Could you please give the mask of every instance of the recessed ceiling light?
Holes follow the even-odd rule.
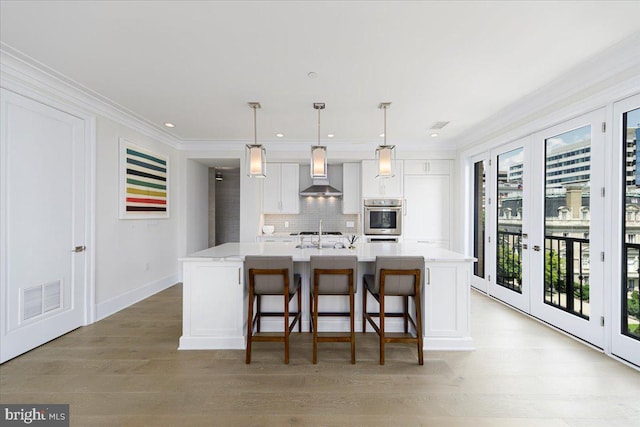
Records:
[[[328,136],[326,137],[330,138],[333,138],[335,135],[331,133],[326,135]]]
[[[284,134],[282,133],[278,133],[277,132],[276,137],[280,138],[284,137]]]
[[[314,79],[318,77],[318,74],[317,73],[312,71],[307,74],[310,79]]]
[[[169,122],[165,122],[164,125],[166,127],[170,128],[174,128],[175,126],[174,124]]]
[[[430,136],[433,137],[437,137],[440,135],[437,133],[431,133]]]

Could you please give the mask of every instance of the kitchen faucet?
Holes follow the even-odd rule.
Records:
[[[322,219],[320,219],[319,224],[318,241],[318,247],[319,249],[322,248]]]

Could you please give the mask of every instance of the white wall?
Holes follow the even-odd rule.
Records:
[[[99,116],[96,127],[96,207],[95,230],[96,234],[95,289],[95,300],[98,319],[104,317],[177,282],[179,269],[178,256],[178,222],[179,210],[177,206],[178,180],[173,178],[178,176],[181,167],[177,150],[165,144],[123,125]],[[119,138],[124,138],[146,149],[167,156],[169,160],[169,209],[170,217],[166,219],[119,219],[118,202]]]

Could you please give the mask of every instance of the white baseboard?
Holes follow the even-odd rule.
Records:
[[[180,274],[175,274],[160,279],[156,281],[152,282],[96,305],[96,317],[95,321],[101,320],[115,313],[132,305],[153,295],[170,287],[179,282]]]
[[[227,350],[231,349],[242,350],[246,349],[244,336],[230,337],[188,337],[182,336],[179,341],[179,345],[178,350],[208,350],[223,349]]]
[[[424,337],[423,342],[423,350],[428,351],[470,351],[475,350],[473,339],[469,337],[452,338],[448,337]]]

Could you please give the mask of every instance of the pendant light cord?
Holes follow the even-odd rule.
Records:
[[[384,106],[383,111],[384,109],[384,143],[385,147],[387,145],[386,140],[387,142],[387,106]]]
[[[257,106],[253,106],[254,112],[254,145],[257,145],[257,117],[256,113],[257,109]]]
[[[320,129],[320,108],[318,108],[318,145],[320,145],[320,134],[321,136]]]

